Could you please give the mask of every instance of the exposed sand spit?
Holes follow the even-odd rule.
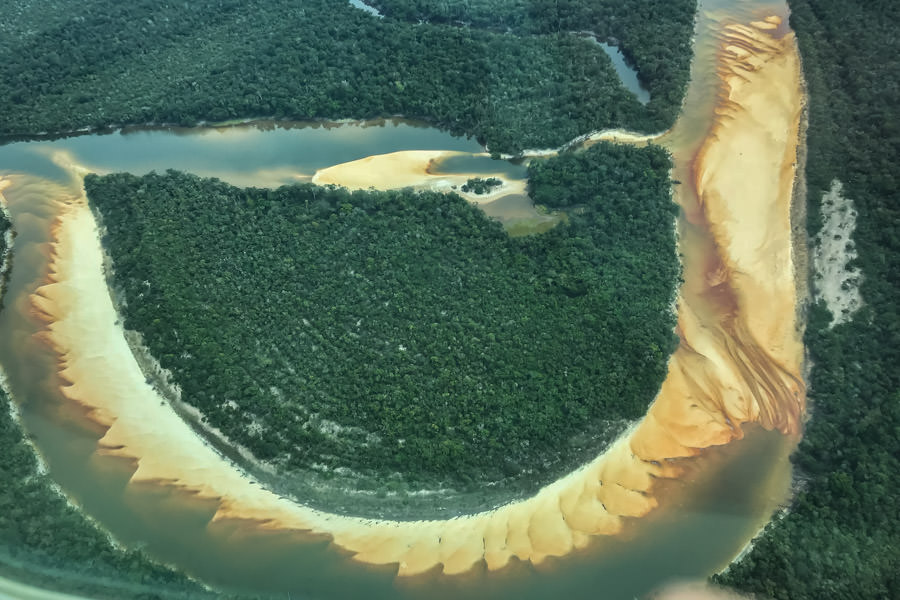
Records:
[[[437,151],[404,151],[371,156],[361,159],[337,165],[317,171],[313,177],[312,182],[319,185],[333,184],[352,189],[389,189],[420,186],[429,179],[429,169],[435,161],[463,153],[435,150]],[[447,188],[451,185],[448,181]]]
[[[370,156],[358,160],[340,164],[317,171],[311,181],[319,185],[333,184],[353,190],[373,188],[379,190],[410,188],[447,192],[453,191],[473,202],[480,203],[492,201],[503,195],[525,193],[526,182],[522,180],[510,180],[501,173],[490,175],[482,173],[455,173],[451,174],[434,172],[439,161],[456,156],[472,156],[466,152],[417,150],[396,152]],[[472,177],[494,177],[502,181],[501,186],[484,195],[463,192],[459,188]]]
[[[156,482],[179,487],[220,502],[215,518],[255,520],[261,528],[296,530],[327,537],[362,563],[397,564],[400,575],[412,575],[440,567],[447,574],[464,573],[483,561],[490,570],[503,568],[513,557],[535,563],[588,546],[592,537],[620,533],[625,518],[645,515],[659,504],[653,488],[655,478],[679,476],[677,464],[668,461],[741,436],[740,423],[754,422],[786,432],[797,432],[805,398],[800,374],[802,351],[794,310],[795,296],[791,251],[790,206],[801,99],[799,62],[792,34],[776,39],[770,18],[754,26],[729,26],[723,32],[718,66],[723,85],[716,125],[694,161],[694,185],[701,205],[686,211],[694,228],[711,231],[714,245],[682,235],[686,280],[678,303],[681,344],[669,363],[669,375],[646,417],[597,459],[540,490],[534,497],[483,513],[442,521],[381,521],[328,514],[289,501],[256,485],[201,440],[146,383],[128,346],[106,285],[97,228],[83,194],[62,206],[53,230],[53,248],[46,283],[31,296],[35,316],[47,323],[43,338],[57,355],[64,396],[90,410],[94,419],[108,428],[100,443],[102,453],[135,459],[133,482]],[[314,181],[356,187],[431,186],[428,165],[448,152],[416,152],[372,157],[318,172]]]

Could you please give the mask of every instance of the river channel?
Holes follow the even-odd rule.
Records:
[[[180,473],[142,478],[134,475],[150,458],[128,434],[128,416],[73,401],[60,384],[61,355],[52,324],[35,312],[34,296],[60,259],[60,215],[80,201],[71,171],[61,166],[60,156],[96,172],[179,169],[244,185],[270,186],[309,180],[327,167],[397,152],[438,151],[454,153],[431,169],[431,183],[455,184],[461,174],[500,175],[513,184],[525,176],[521,165],[490,160],[477,143],[409,122],[389,121],[327,125],[259,123],[214,128],[139,130],[0,145],[0,172],[12,183],[3,193],[16,230],[12,271],[0,323],[0,360],[24,427],[61,490],[124,545],[144,548],[151,556],[223,591],[298,598],[634,598],[678,578],[702,578],[726,566],[789,498],[791,474],[788,456],[798,441],[804,404],[798,304],[803,300],[791,221],[798,217],[791,207],[800,122],[799,69],[784,2],[707,0],[700,3],[690,86],[678,124],[653,142],[667,146],[674,158],[675,198],[682,209],[677,225],[685,279],[679,298],[679,349],[671,360],[669,377],[646,417],[612,452],[593,461],[545,494],[508,512],[526,516],[527,552],[506,543],[492,555],[489,551],[491,515],[427,524],[356,521],[295,509],[255,491],[228,496],[228,485],[199,493]],[[576,529],[588,516],[580,498],[567,510],[568,490],[596,472],[625,495],[603,505],[603,527]],[[542,498],[554,501],[565,523],[566,544],[539,540],[552,530]],[[513,225],[533,218],[515,194],[492,215]],[[98,452],[99,440],[108,445],[111,422],[116,422],[130,452]],[[727,202],[728,191],[753,187],[762,196],[742,195],[735,206]],[[610,139],[633,143],[633,136],[605,131],[587,140]],[[742,85],[744,80],[761,87],[765,111]],[[742,148],[764,156],[736,164]],[[513,516],[507,516],[507,539],[516,534]],[[280,511],[270,519],[262,511],[269,503]],[[760,184],[758,175],[769,171],[773,184]],[[405,565],[420,559],[421,571]]]

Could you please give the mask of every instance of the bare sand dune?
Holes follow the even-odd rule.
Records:
[[[794,315],[795,294],[790,241],[790,205],[801,98],[799,62],[792,34],[778,39],[770,27],[758,25],[726,27],[721,40],[719,70],[723,83],[717,122],[694,162],[695,186],[701,205],[698,219],[708,221],[719,254],[705,255],[685,247],[685,256],[700,263],[686,270],[686,282],[678,304],[681,345],[670,360],[668,377],[645,418],[598,458],[525,499],[488,512],[442,521],[395,522],[337,516],[296,504],[257,486],[209,447],[147,386],[117,321],[102,270],[103,259],[95,223],[83,196],[62,207],[56,224],[49,276],[32,297],[35,315],[47,323],[44,338],[57,354],[65,397],[92,410],[95,419],[109,428],[99,444],[106,454],[133,458],[137,466],[131,481],[177,486],[220,502],[215,519],[239,518],[257,522],[260,528],[306,531],[315,536],[326,536],[360,562],[398,565],[399,575],[411,575],[439,568],[448,574],[463,573],[484,562],[490,570],[503,568],[513,557],[534,563],[587,546],[593,537],[621,532],[624,517],[641,517],[659,505],[654,493],[654,478],[678,476],[678,467],[666,459],[695,455],[700,449],[741,437],[740,423],[754,422],[786,432],[798,431],[805,395],[800,376],[802,351]],[[422,165],[439,155],[423,153],[389,160],[397,168],[377,181],[366,179],[365,186],[422,181]],[[339,182],[344,186],[360,173],[377,176],[383,159],[374,158],[357,166],[317,173],[318,183]]]
[[[386,190],[407,188],[422,189],[445,192],[453,191],[475,203],[483,203],[495,200],[500,196],[525,193],[526,182],[522,180],[510,180],[501,173],[492,174],[476,173],[457,173],[449,174],[436,172],[436,167],[440,160],[456,156],[472,156],[466,152],[437,150],[433,151],[402,151],[372,156],[319,170],[313,175],[312,182],[319,185],[333,184],[353,190],[368,189]],[[468,179],[476,177],[496,177],[503,185],[484,195],[463,192],[460,188]]]

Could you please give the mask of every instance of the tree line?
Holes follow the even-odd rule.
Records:
[[[651,91],[651,104],[647,109],[672,122],[676,118],[689,76],[693,19],[697,4],[694,0],[387,0],[369,0],[369,4],[379,9],[386,17],[412,23],[429,22],[523,35],[550,35],[590,31],[599,39],[616,45],[636,71],[643,87]]]

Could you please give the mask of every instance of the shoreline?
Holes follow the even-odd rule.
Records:
[[[68,130],[40,132],[30,134],[10,133],[0,134],[0,146],[23,142],[52,141],[94,135],[130,134],[145,131],[154,131],[180,129],[224,129],[251,125],[261,129],[266,126],[288,129],[298,127],[325,128],[349,125],[370,126],[381,126],[389,122],[402,122],[436,128],[445,131],[449,130],[422,119],[394,115],[364,119],[343,118],[337,119],[314,119],[310,120],[268,117],[255,117],[218,122],[199,120],[189,125],[173,123],[157,123],[153,122],[122,124],[115,123],[103,126],[87,126]],[[474,137],[463,133],[457,137]]]
[[[321,186],[334,185],[351,190],[377,189],[382,191],[408,188],[456,194],[475,205],[488,204],[509,195],[526,194],[527,179],[513,179],[502,173],[469,172],[465,173],[434,173],[433,168],[442,161],[453,157],[484,156],[460,151],[428,150],[411,150],[372,155],[357,160],[341,163],[317,170],[310,182]],[[462,191],[460,187],[469,180],[477,177],[493,177],[501,181],[501,186],[484,194]]]
[[[454,137],[473,139],[482,147],[485,156],[491,156],[495,154],[472,134],[452,132],[441,123],[434,123],[421,118],[393,115],[388,116],[358,119],[350,118],[309,120],[267,117],[256,117],[219,122],[198,121],[190,125],[168,123],[112,124],[100,127],[91,126],[54,132],[41,132],[30,134],[0,134],[0,146],[29,142],[46,142],[87,136],[120,135],[143,132],[200,129],[229,129],[249,126],[258,129],[333,128],[346,126],[381,127],[389,123],[396,124],[406,123],[414,126],[429,127],[449,134]],[[576,147],[587,142],[605,140],[616,141],[620,139],[638,142],[656,140],[671,131],[671,127],[661,132],[647,133],[621,128],[604,128],[579,135],[555,148],[536,148],[524,149],[517,154],[496,153],[496,158],[507,160],[551,156]]]
[[[112,259],[102,242],[105,230],[99,210],[89,209],[97,226],[98,243],[101,249],[103,274],[117,318],[116,323],[147,383],[185,422],[219,454],[244,470],[258,469],[271,475],[275,468],[258,460],[248,449],[229,439],[220,430],[202,422],[202,412],[181,400],[181,389],[173,380],[173,374],[168,370],[163,368],[144,343],[142,333],[133,330],[125,329],[121,302],[113,285],[115,272]]]
[[[108,430],[100,442],[101,453],[134,459],[139,463],[131,482],[157,482],[187,491],[202,498],[218,498],[223,502],[214,520],[235,519],[255,521],[264,529],[308,530],[313,535],[330,535],[336,544],[356,554],[354,559],[374,564],[399,563],[401,574],[419,574],[443,563],[445,574],[465,573],[479,560],[487,560],[491,569],[503,568],[513,556],[538,563],[548,556],[559,556],[587,543],[587,536],[557,536],[545,531],[534,545],[530,532],[517,549],[497,548],[489,559],[484,543],[475,550],[474,542],[488,535],[485,528],[523,519],[529,530],[545,527],[555,530],[569,520],[557,512],[564,496],[577,503],[581,499],[585,471],[594,471],[592,494],[582,499],[595,507],[582,527],[595,535],[619,533],[623,517],[640,516],[656,506],[656,501],[645,496],[655,476],[665,476],[666,468],[643,463],[646,473],[636,479],[627,467],[618,486],[606,486],[600,491],[599,471],[605,471],[610,455],[627,463],[635,460],[629,449],[627,432],[600,458],[542,489],[536,496],[489,511],[445,521],[398,522],[333,515],[296,505],[256,486],[233,465],[228,466],[193,432],[184,432],[185,425],[156,401],[141,402],[141,420],[129,422],[128,415],[110,404],[98,405],[96,395],[107,387],[99,382],[85,390],[78,359],[65,349],[67,335],[60,335],[66,320],[54,313],[68,290],[63,289],[71,272],[85,273],[83,260],[66,267],[60,263],[72,241],[65,239],[73,218],[81,222],[79,237],[96,236],[86,206],[72,205],[57,232],[54,274],[49,277],[54,282],[39,288],[33,299],[51,326],[47,340],[60,352],[62,376],[74,384],[63,391],[69,399],[87,408]],[[439,558],[441,551],[422,562],[382,553],[388,546],[401,551],[392,540],[398,533],[413,540],[428,536],[439,551],[444,530],[460,532],[462,522],[472,523],[474,530],[469,535],[471,555]],[[172,439],[161,446],[150,441],[162,430],[171,436],[181,424],[182,430],[178,437],[182,444],[174,444]],[[171,467],[179,463],[189,471],[176,477]],[[220,481],[195,480],[199,470]],[[175,452],[181,459],[159,455],[164,451]],[[84,243],[78,243],[80,258],[86,255]],[[140,451],[149,442],[157,451]],[[194,467],[183,465],[189,455],[193,459]],[[146,431],[136,439],[134,430],[141,427]],[[139,400],[132,398],[127,407],[134,409]],[[148,419],[157,425],[148,429]],[[606,499],[601,505],[597,493]],[[220,466],[231,470],[224,474]],[[171,424],[160,423],[162,417]]]
[[[0,175],[0,217],[4,217],[9,224],[9,229],[4,232],[3,240],[5,248],[2,254],[0,254],[0,310],[3,306],[3,300],[8,282],[12,269],[13,247],[15,235],[6,200],[3,195],[3,190],[11,185],[11,181],[2,175]]]

